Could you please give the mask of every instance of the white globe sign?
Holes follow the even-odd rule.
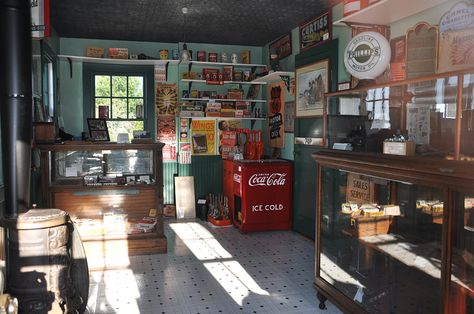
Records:
[[[384,36],[379,33],[368,31],[359,34],[352,38],[345,49],[344,58],[344,63],[347,70],[350,74],[359,79],[374,79],[383,73],[389,64],[391,56],[390,44]]]

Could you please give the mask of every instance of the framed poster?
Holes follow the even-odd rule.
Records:
[[[291,33],[289,33],[285,35],[276,40],[269,45],[269,55],[273,54],[274,52],[277,56],[276,60],[280,60],[290,55],[291,55],[292,51],[291,38]]]
[[[409,79],[436,73],[437,69],[438,47],[438,27],[424,22],[420,22],[408,30],[406,36],[406,78]]]
[[[285,101],[284,118],[284,132],[287,133],[294,133],[294,129],[295,109],[295,101],[287,101],[286,103]]]
[[[296,69],[296,117],[319,116],[323,115],[323,107],[324,93],[328,92],[329,74],[329,59],[325,59],[314,63],[300,67]]]
[[[89,118],[88,117],[87,121],[89,132],[90,139],[93,141],[110,141],[107,124],[105,119]]]
[[[300,53],[308,49],[326,42],[332,40],[332,17],[331,10],[329,10],[324,13],[316,17],[310,19],[306,21],[299,26],[300,48]]]
[[[390,40],[391,54],[390,68],[392,81],[404,80],[406,77],[406,36],[401,36]]]

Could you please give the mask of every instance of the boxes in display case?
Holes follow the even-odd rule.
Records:
[[[384,141],[383,144],[383,153],[385,154],[400,155],[411,156],[415,155],[415,150],[416,146],[414,142],[412,141],[400,142],[396,142]]]
[[[109,58],[118,59],[128,59],[128,48],[109,48],[108,51]]]
[[[348,231],[352,234],[351,235],[358,238],[363,237],[372,236],[382,234],[387,234],[389,230],[391,222],[391,217],[389,216],[370,217],[362,216],[355,216],[351,218],[351,225]]]

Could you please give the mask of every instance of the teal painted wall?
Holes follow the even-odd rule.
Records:
[[[59,62],[60,90],[60,107],[61,117],[64,122],[66,131],[74,135],[79,136],[83,130],[84,113],[83,108],[83,66],[81,62],[72,62],[72,77],[68,61],[62,58]],[[218,178],[220,177],[221,165],[219,157],[193,157],[192,165],[179,165],[175,162],[168,162],[164,163],[163,179],[164,183],[164,204],[174,204],[174,176],[179,174],[180,176],[195,175],[196,197],[208,193],[221,193],[222,182],[209,179],[209,171]],[[182,47],[182,43],[176,44],[166,43],[119,41],[66,38],[59,39],[60,53],[64,55],[83,56],[87,46],[93,46],[105,48],[114,47],[128,48],[131,54],[143,53],[152,57],[158,57],[159,50],[166,49],[170,51]],[[262,47],[255,47],[243,46],[188,43],[188,49],[193,51],[194,58],[197,51],[202,50],[209,52],[226,52],[229,58],[232,53],[239,53],[244,50],[250,50],[251,58],[251,63],[262,64]],[[180,96],[183,89],[187,89],[187,84],[179,84],[180,73],[187,71],[187,66],[179,65],[169,65],[167,83],[178,83]],[[262,129],[262,122],[257,122],[253,128]],[[250,122],[244,122],[243,127],[250,128]],[[199,68],[192,68],[193,72]],[[199,88],[198,85],[192,88]]]

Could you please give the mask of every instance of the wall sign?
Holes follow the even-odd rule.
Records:
[[[193,119],[191,123],[192,139],[192,153],[195,155],[215,155],[216,153],[215,145],[216,145],[216,120]]]
[[[390,61],[391,54],[390,45],[384,36],[377,32],[370,31],[361,33],[352,38],[345,49],[344,62],[346,68],[350,74],[359,79],[374,79],[385,71]]]
[[[374,202],[374,183],[370,181],[370,178],[365,176],[354,174],[349,173],[347,176],[347,189],[346,196],[347,202],[351,202],[356,203],[359,205],[365,204],[369,204]]]
[[[474,38],[474,6],[463,2],[459,2],[451,10],[444,14],[440,21],[439,49],[438,66],[438,72],[444,72],[464,69],[471,67],[474,63]]]
[[[279,148],[284,147],[284,116],[285,90],[286,90],[284,82],[272,83],[268,88],[268,94],[270,95],[270,99],[268,103],[269,121],[269,129],[270,147],[275,147]]]
[[[301,52],[315,46],[326,42],[332,40],[332,17],[330,10],[320,15],[305,22],[299,26],[300,46],[300,52]]]
[[[459,30],[466,29],[474,27],[474,5],[463,2],[459,2],[453,6],[453,8],[443,15],[440,21],[439,26],[441,33],[448,31]]]
[[[50,0],[30,0],[31,10],[31,29],[33,38],[38,38],[49,37],[51,29],[50,24]]]
[[[432,74],[436,73],[437,65],[438,37],[438,28],[427,23],[423,22],[417,24],[412,28],[409,29],[406,36],[406,75],[408,79]]]
[[[270,44],[269,47],[269,55],[273,54],[272,53],[272,52],[276,54],[277,56],[276,60],[280,60],[290,55],[291,55],[292,51],[291,38],[291,33],[287,33],[289,34],[283,36]]]
[[[293,133],[294,131],[295,108],[295,101],[286,101],[285,103],[284,116],[284,132],[287,133]]]

